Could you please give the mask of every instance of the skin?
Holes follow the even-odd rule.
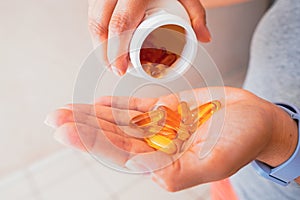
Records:
[[[98,46],[99,44],[104,43],[103,47],[104,57],[108,64],[109,57],[106,52],[110,52],[110,55],[121,55],[114,62],[109,65],[117,75],[124,75],[127,69],[129,60],[128,57],[127,51],[132,34],[129,30],[134,30],[142,20],[147,9],[147,6],[151,0],[142,0],[144,1],[136,0],[89,0],[88,19],[89,30],[93,41],[94,46]],[[206,19],[205,10],[199,0],[178,0],[186,9],[190,17],[192,26],[199,41],[204,42],[209,42],[211,38],[209,31],[206,25]],[[120,43],[117,48],[111,48],[110,41],[108,39],[127,31],[129,33],[120,40]]]
[[[287,160],[292,154],[296,146],[297,136],[297,125],[287,114],[276,106],[259,98],[252,94],[243,90],[226,88],[226,110],[225,121],[220,138],[210,154],[203,159],[199,159],[197,152],[201,151],[201,145],[203,141],[200,136],[188,151],[178,160],[166,168],[152,173],[154,181],[169,191],[176,191],[203,183],[226,178],[254,159],[259,160],[275,167]],[[123,165],[128,164],[128,159],[135,160],[127,152],[141,153],[154,150],[138,138],[128,136],[124,133],[134,132],[128,125],[128,109],[131,116],[148,111],[158,100],[172,102],[176,107],[176,99],[173,95],[156,99],[131,99],[130,107],[125,107],[122,102],[128,99],[117,98],[110,104],[111,97],[104,97],[100,99],[95,107],[97,112],[93,112],[94,105],[69,105],[50,114],[47,123],[56,128],[55,137],[64,144],[84,150],[89,149],[95,154],[105,155],[114,162]],[[150,0],[89,0],[89,28],[95,47],[104,42],[104,59],[108,61],[107,50],[111,51],[116,55],[122,52],[127,52],[131,34],[122,39],[118,48],[109,49],[110,45],[107,39],[129,30],[136,28],[143,18]],[[206,17],[204,8],[222,6],[243,2],[248,0],[201,0],[202,4],[197,0],[180,0],[190,16],[192,26],[200,42],[208,42],[212,39],[206,24]],[[110,66],[116,74],[122,75],[126,72],[128,64],[128,55],[126,54],[120,57]],[[123,155],[111,150],[104,149],[106,137],[118,147],[125,150]],[[135,159],[137,167],[145,167],[146,161]],[[203,133],[208,132],[209,121],[200,128]],[[203,88],[194,91],[203,97],[206,93]],[[119,117],[117,121],[112,116],[112,111],[117,112]],[[300,182],[298,177],[295,182]]]
[[[223,6],[227,6],[235,4],[247,2],[252,1],[250,0],[201,0],[201,2],[205,8],[211,8]]]
[[[220,111],[216,112],[214,116],[224,118],[224,123],[219,137],[213,149],[204,157],[199,160],[199,154],[203,149],[203,144],[213,142],[208,138],[202,137],[208,132],[211,119],[204,123],[200,128],[200,134],[188,150],[177,160],[166,167],[152,173],[153,180],[162,187],[169,191],[177,191],[207,182],[221,180],[232,175],[253,160],[256,159],[275,167],[287,160],[293,153],[297,144],[298,131],[296,122],[291,119],[288,114],[273,104],[262,99],[247,91],[240,89],[225,87],[226,100]],[[169,95],[154,99],[146,99],[119,97],[102,97],[93,105],[68,105],[49,114],[46,122],[56,129],[54,135],[63,144],[83,150],[89,149],[90,153],[103,156],[120,165],[130,167],[131,169],[146,168],[150,169],[156,165],[136,156],[132,156],[127,152],[139,153],[153,151],[142,139],[125,134],[132,131],[128,125],[131,117],[149,110],[158,102],[165,102],[173,108],[177,106],[178,101],[175,95]],[[199,105],[204,103],[209,99],[208,87],[187,92],[195,93],[199,98]],[[107,138],[117,147],[123,149],[122,153],[107,148],[106,144]],[[220,88],[209,88],[211,92]],[[128,166],[128,160],[134,161]]]
[[[103,44],[103,58],[114,73],[121,76],[121,75],[125,74],[128,67],[129,57],[127,53],[133,31],[144,18],[147,7],[151,0],[142,0],[144,1],[136,0],[88,0],[88,25],[94,46],[97,47],[98,45]],[[192,27],[194,30],[198,40],[205,43],[211,41],[211,35],[206,24],[206,13],[204,7],[207,8],[223,6],[249,1],[250,0],[201,0],[203,1],[195,0],[179,0],[189,14]],[[118,43],[117,47],[114,46],[113,41],[108,40],[108,39],[126,32],[126,33]],[[110,56],[111,58],[119,57],[112,63],[108,62]],[[106,52],[111,52],[109,57]]]

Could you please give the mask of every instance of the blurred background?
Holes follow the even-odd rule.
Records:
[[[61,146],[52,137],[53,130],[43,123],[47,113],[67,103],[71,102],[74,83],[81,64],[91,50],[92,46],[87,27],[87,1],[77,0],[30,0],[26,1],[14,0],[5,1],[0,0],[0,89],[1,93],[0,108],[0,199],[9,200],[82,199],[105,199],[109,200],[138,199],[142,196],[145,199],[209,199],[208,191],[210,186],[206,184],[176,193],[168,193],[151,182],[150,177],[124,174],[104,167],[89,156],[78,151]],[[257,24],[269,5],[269,0],[252,0],[251,2],[217,8],[207,8],[207,15],[208,25],[211,31],[213,40],[210,44],[204,45],[207,50],[221,71],[225,84],[229,86],[241,87],[247,70],[251,38]]]

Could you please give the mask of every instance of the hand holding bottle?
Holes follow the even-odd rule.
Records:
[[[108,61],[107,53],[108,51],[115,55],[120,55],[110,66],[115,73],[119,75],[122,75],[127,71],[129,60],[128,54],[123,52],[128,52],[128,47],[130,42],[131,36],[130,30],[134,30],[140,23],[143,19],[149,5],[154,3],[158,0],[121,0],[89,0],[89,7],[88,11],[89,19],[89,29],[95,46],[107,42],[106,45],[103,45],[104,59]],[[179,1],[188,12],[192,26],[199,41],[204,42],[209,42],[211,38],[210,34],[206,25],[205,11],[200,1],[198,0],[181,0]],[[120,40],[117,48],[111,48],[108,39],[127,31],[130,32]],[[171,2],[176,0],[168,0]]]

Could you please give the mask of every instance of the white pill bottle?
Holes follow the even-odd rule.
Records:
[[[195,34],[191,26],[189,15],[181,3],[176,0],[150,0],[144,19],[136,29],[133,34],[129,49],[129,54],[132,67],[128,72],[154,81],[170,81],[176,79],[187,71],[190,67],[197,54],[198,42]],[[168,71],[160,78],[154,78],[145,72],[142,66],[140,58],[140,53],[142,48],[152,48],[150,47],[163,48],[179,56],[177,60],[172,65]]]

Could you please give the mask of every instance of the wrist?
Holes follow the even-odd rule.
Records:
[[[273,117],[272,122],[272,133],[270,133],[270,139],[268,143],[262,151],[257,157],[256,159],[262,162],[267,164],[272,167],[276,167],[283,163],[291,157],[295,150],[297,146],[298,134],[298,129],[296,121],[291,118],[285,111],[277,106],[272,104]]]
[[[274,118],[274,123],[272,136],[268,144],[257,158],[252,164],[259,174],[266,178],[271,180],[282,185],[286,185],[293,180],[299,184],[300,182],[300,140],[299,135],[300,129],[299,125],[300,119],[300,110],[293,105],[285,104],[278,103],[277,105],[287,114],[282,116],[282,112],[277,112],[278,109],[275,109],[276,118]],[[278,147],[277,151],[273,151],[273,155],[272,157],[270,149],[275,148],[273,147]],[[279,124],[277,120],[283,120]],[[292,122],[288,120],[292,118]],[[277,132],[281,130],[283,132]]]

